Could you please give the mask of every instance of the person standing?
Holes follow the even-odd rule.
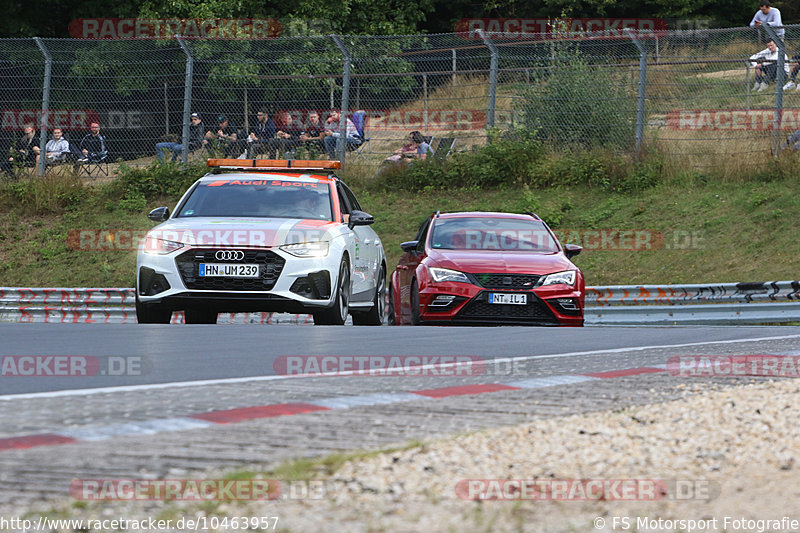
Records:
[[[763,24],[777,27],[775,30],[777,34],[782,40],[785,34],[780,12],[777,8],[771,7],[769,0],[762,0],[759,9],[754,15],[749,25],[751,27],[758,27]]]

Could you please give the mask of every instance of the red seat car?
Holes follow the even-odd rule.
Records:
[[[522,214],[482,212],[440,213],[436,212],[422,224],[415,240],[402,243],[404,253],[391,277],[389,296],[389,322],[397,324],[463,324],[583,326],[585,286],[582,272],[569,260],[583,249],[578,245],[563,246],[543,220],[533,213]]]

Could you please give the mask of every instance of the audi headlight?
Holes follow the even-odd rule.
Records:
[[[143,246],[143,252],[147,254],[159,255],[163,255],[171,253],[181,248],[185,245],[179,242],[178,242],[161,239],[151,236],[147,236],[144,241]]]
[[[290,244],[280,246],[281,250],[297,257],[324,257],[328,255],[329,249],[329,242],[323,241],[319,242],[314,242]]]
[[[565,271],[549,274],[541,278],[538,284],[540,286],[558,284],[562,284],[574,286],[576,278],[576,271],[572,270]]]
[[[458,282],[469,283],[469,280],[465,274],[461,272],[449,269],[441,268],[435,268],[429,268],[431,277],[434,282]]]

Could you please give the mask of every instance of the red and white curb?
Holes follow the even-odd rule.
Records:
[[[568,385],[601,379],[610,379],[666,371],[666,364],[653,366],[574,375],[559,375],[533,378],[498,384],[476,384],[394,393],[382,393],[324,398],[311,401],[240,408],[208,412],[179,417],[61,430],[57,432],[4,438],[0,438],[0,451],[85,442],[95,442],[123,436],[152,435],[167,432],[207,428],[219,424],[228,424],[260,419],[367,406],[383,405],[427,399],[436,399],[457,396]]]

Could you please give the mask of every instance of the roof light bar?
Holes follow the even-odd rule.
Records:
[[[213,158],[207,160],[207,166],[216,168],[239,169],[281,170],[328,170],[341,169],[341,161],[293,160],[248,159],[225,159]]]

